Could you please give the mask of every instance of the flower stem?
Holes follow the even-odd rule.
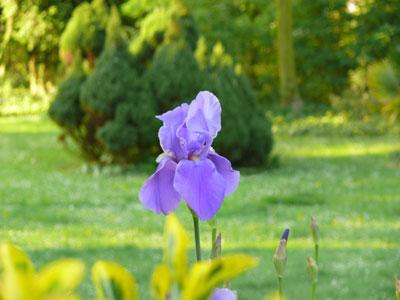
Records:
[[[216,240],[217,238],[217,230],[216,226],[214,226],[212,227],[211,236],[211,259],[215,258],[216,254],[215,252],[214,254]]]
[[[284,300],[283,287],[283,279],[282,277],[278,277],[278,284],[279,296],[279,300]]]
[[[317,244],[315,244],[314,254],[314,258],[317,265],[318,265],[319,251],[319,245]]]
[[[194,230],[195,237],[196,255],[197,261],[201,261],[201,249],[200,238],[199,221],[198,217],[193,213],[192,214],[193,218]]]
[[[315,298],[316,283],[314,280],[311,285],[310,300],[314,300]]]

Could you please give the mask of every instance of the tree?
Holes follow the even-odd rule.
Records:
[[[302,102],[298,90],[295,66],[294,50],[292,32],[292,13],[291,0],[277,0],[277,10],[278,32],[278,59],[280,83],[280,93],[281,101],[285,104],[291,104],[296,109],[301,108]]]

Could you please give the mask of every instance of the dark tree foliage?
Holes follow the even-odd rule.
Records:
[[[147,72],[146,77],[150,85],[153,97],[157,99],[159,114],[178,105],[183,101],[191,101],[196,95],[198,91],[205,88],[204,81],[204,75],[200,70],[192,52],[185,42],[172,42],[174,43],[165,44],[159,47],[150,67]]]
[[[80,90],[82,85],[86,79],[86,76],[81,74],[73,74],[63,82],[59,85],[58,91],[49,109],[49,114],[52,119],[59,125],[66,128],[72,130],[79,127],[82,123],[83,118],[84,114],[80,106]]]
[[[222,67],[214,71],[208,79],[208,85],[211,91],[217,95],[221,102],[222,110],[222,121],[223,129],[219,134],[215,141],[214,146],[218,152],[228,157],[236,164],[255,165],[265,162],[272,148],[273,142],[271,128],[271,124],[256,101],[255,95],[248,80],[245,77],[235,74],[231,68],[227,67]]]
[[[382,60],[388,56],[400,66],[400,1],[394,0],[375,0],[371,1],[361,1],[360,5],[358,8],[358,13],[355,18],[357,26],[355,28],[355,32],[357,41],[354,45],[357,54],[361,64],[365,65],[372,62]]]
[[[351,17],[347,10],[347,0],[317,0],[313,1],[301,0],[297,0],[294,9],[295,43],[297,66],[299,77],[299,84],[301,93],[305,99],[317,102],[329,102],[329,94],[339,94],[344,90],[347,85],[347,76],[349,71],[356,66],[355,56],[351,49],[351,39],[346,38],[349,34],[350,29],[349,25]]]

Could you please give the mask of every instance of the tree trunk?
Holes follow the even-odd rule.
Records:
[[[31,54],[28,62],[29,78],[29,87],[31,95],[37,95],[37,84],[36,65],[36,59],[34,54]]]
[[[292,105],[294,110],[301,110],[302,102],[298,91],[295,67],[294,50],[292,32],[292,13],[291,0],[277,0],[278,42],[278,59],[280,83],[280,95],[282,103],[286,105]]]

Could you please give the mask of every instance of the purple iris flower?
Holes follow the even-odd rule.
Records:
[[[157,158],[158,166],[155,172],[145,183],[140,190],[139,197],[145,207],[157,213],[168,214],[176,210],[182,198],[197,215],[203,221],[211,219],[219,210],[225,197],[235,190],[239,181],[240,173],[232,169],[230,161],[213,150],[211,146],[213,140],[221,129],[221,106],[216,96],[207,91],[201,91],[189,105],[185,103],[157,117],[163,124],[158,133],[161,146],[164,152]]]
[[[235,292],[229,289],[225,288],[217,288],[215,289],[214,289],[213,293],[210,298],[210,300],[236,300],[237,298],[237,296]]]

